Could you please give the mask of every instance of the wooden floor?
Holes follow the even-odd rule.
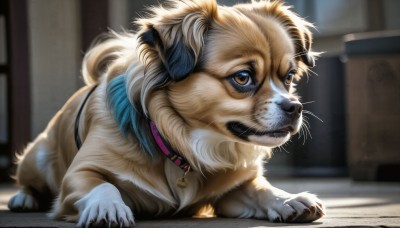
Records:
[[[325,203],[327,207],[327,215],[323,218],[311,224],[281,224],[271,223],[262,220],[242,219],[208,218],[197,219],[193,218],[168,220],[136,221],[136,227],[183,227],[187,228],[206,227],[225,227],[229,228],[238,227],[292,227],[400,227],[400,183],[387,183],[365,182],[366,183],[353,182],[348,179],[289,179],[270,181],[276,186],[292,193],[306,191],[318,194]],[[74,224],[48,219],[44,213],[13,213],[7,210],[7,201],[16,190],[12,185],[0,185],[0,227],[74,227]]]

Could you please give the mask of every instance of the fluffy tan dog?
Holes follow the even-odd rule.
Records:
[[[56,196],[51,215],[54,218],[77,222],[77,226],[108,225],[130,226],[134,224],[134,218],[151,218],[171,216],[193,216],[206,206],[211,206],[217,216],[264,219],[276,222],[311,222],[324,215],[324,206],[316,196],[308,193],[291,194],[271,186],[263,176],[263,163],[270,155],[270,150],[287,142],[302,127],[302,106],[295,94],[292,81],[301,77],[314,63],[314,55],[311,50],[310,24],[298,17],[280,2],[260,1],[228,7],[217,5],[216,0],[170,1],[167,8],[153,8],[148,18],[137,20],[140,30],[135,34],[114,35],[91,49],[84,58],[82,73],[87,86],[78,91],[53,118],[44,132],[29,145],[19,163],[16,177],[21,190],[9,201],[9,209],[16,211],[32,211],[44,208]]]

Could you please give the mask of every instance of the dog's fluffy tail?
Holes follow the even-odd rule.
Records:
[[[118,34],[112,31],[108,32],[99,36],[94,40],[89,50],[85,55],[83,60],[82,69],[82,73],[83,79],[86,85],[90,85],[97,84],[101,77],[107,74],[110,70],[110,68],[121,68],[124,64],[119,63],[119,66],[114,66],[117,59],[119,59],[125,54],[127,50],[132,50],[135,42],[131,40],[133,37],[127,33],[123,34]],[[120,71],[123,69],[119,69],[116,71]]]

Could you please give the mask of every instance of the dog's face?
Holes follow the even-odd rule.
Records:
[[[306,28],[307,24],[289,11],[281,3],[272,3],[264,1],[230,7],[217,7],[213,1],[200,1],[197,5],[200,9],[203,16],[201,25],[192,21],[197,19],[193,16],[186,20],[192,22],[192,29],[188,28],[189,35],[185,33],[185,19],[180,26],[184,31],[181,37],[177,36],[182,42],[168,40],[165,35],[165,27],[155,24],[151,25],[151,34],[146,34],[145,42],[150,43],[161,57],[162,62],[172,79],[170,83],[166,86],[170,103],[177,113],[189,125],[195,129],[207,129],[230,138],[230,140],[272,147],[282,145],[294,134],[298,132],[302,123],[302,106],[294,92],[293,81],[301,76],[307,68],[313,64],[313,58],[309,51],[311,39],[309,32]],[[199,32],[197,39],[203,38],[196,43],[196,37],[191,37],[199,27],[205,30]],[[172,52],[178,52],[176,57]]]

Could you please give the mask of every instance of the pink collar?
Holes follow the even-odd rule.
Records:
[[[155,124],[152,120],[149,120],[150,127],[153,137],[157,144],[160,149],[166,157],[167,157],[176,165],[186,173],[190,171],[191,168],[189,163],[185,158],[181,156],[169,146],[169,145],[160,134]]]

